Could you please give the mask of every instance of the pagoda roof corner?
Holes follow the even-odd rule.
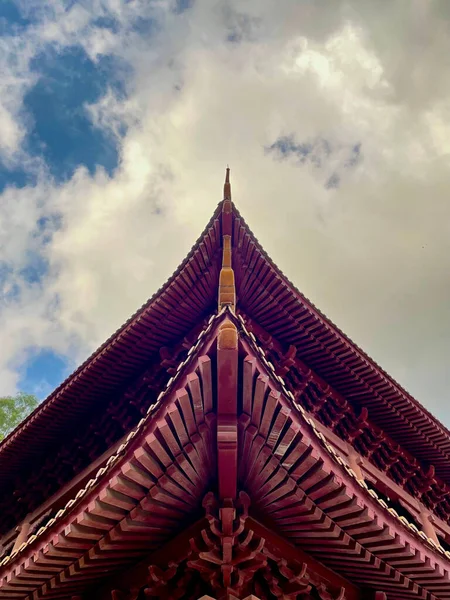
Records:
[[[217,206],[210,220],[186,257],[168,280],[119,328],[70,375],[22,422],[0,442],[0,485],[15,473],[22,463],[42,451],[60,435],[62,430],[75,420],[92,410],[93,405],[101,401],[135,375],[153,358],[159,361],[159,350],[180,340],[201,322],[216,313],[218,284],[222,260],[222,221],[223,201]],[[70,412],[64,411],[67,403],[71,406]]]
[[[271,260],[231,200],[230,170],[227,166],[224,185],[224,195],[203,232],[187,256],[169,280],[119,329],[71,375],[14,431],[0,443],[0,484],[14,473],[21,464],[53,442],[71,418],[80,417],[139,371],[144,362],[158,356],[160,347],[182,339],[193,327],[225,305],[256,322],[281,343],[296,348],[304,361],[341,394],[369,410],[371,419],[418,458],[433,464],[439,476],[450,483],[450,432],[309,301]],[[63,409],[68,402],[71,406],[70,414]]]
[[[265,553],[260,568],[279,556],[284,568],[288,559],[307,557],[307,565],[316,567],[316,578],[308,582],[323,589],[323,585],[345,588],[348,599],[360,598],[358,586],[374,580],[394,598],[433,597],[434,591],[448,595],[450,566],[446,553],[375,495],[325,439],[305,410],[294,401],[283,378],[276,374],[258,342],[247,329],[245,319],[227,306],[213,316],[197,337],[188,356],[178,366],[176,374],[164,388],[157,401],[98,473],[55,517],[0,564],[0,591],[5,600],[16,599],[19,588],[42,599],[80,593],[129,565],[131,541],[134,560],[169,549],[177,555],[172,540],[182,527],[190,527],[181,539],[187,542],[188,558],[192,549],[198,558],[188,566],[202,569],[202,541],[209,532],[223,540],[216,525],[223,518],[222,532],[229,533],[233,521],[242,530],[258,537],[258,549]],[[242,393],[242,406],[229,401]],[[205,509],[205,518],[197,522],[200,506]],[[191,545],[191,531],[200,544]],[[234,520],[235,507],[240,518]],[[48,565],[54,555],[59,559]]]

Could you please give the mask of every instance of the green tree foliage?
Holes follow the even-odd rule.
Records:
[[[0,441],[21,422],[37,406],[38,402],[37,398],[33,395],[20,392],[15,396],[0,397]]]

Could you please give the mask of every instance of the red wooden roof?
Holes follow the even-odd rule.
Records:
[[[296,346],[300,357],[350,402],[368,408],[370,419],[419,459],[434,465],[439,476],[450,482],[450,431],[442,424],[365,353],[322,313],[293,285],[268,256],[236,209],[234,207],[233,222],[233,266],[236,276],[237,308],[247,314],[280,341]]]
[[[295,287],[271,261],[233,205],[231,217],[233,256],[238,310],[248,315],[281,341],[295,345],[301,358],[351,402],[368,408],[372,420],[419,459],[434,464],[438,475],[450,483],[450,432],[322,314]],[[93,405],[128,380],[156,356],[159,348],[183,336],[197,322],[215,310],[223,230],[220,204],[209,223],[189,254],[168,282],[123,326],[41,404],[27,419],[0,444],[0,483],[32,455],[43,451],[69,428],[71,423],[91,410]]]
[[[240,373],[242,404],[235,416],[240,444],[238,480],[250,495],[250,531],[266,536],[259,523],[271,522],[288,539],[352,582],[347,588],[348,598],[361,597],[354,585],[367,585],[386,592],[390,600],[420,598],[427,600],[450,597],[450,563],[445,552],[372,493],[327,443],[305,412],[292,401],[283,379],[275,374],[263,351],[247,333],[244,320],[240,321],[226,308],[202,332],[190,353],[148,414],[108,462],[74,499],[15,553],[0,563],[0,596],[6,600],[50,598],[57,599],[78,595],[162,545],[182,527],[198,517],[197,509],[203,495],[220,475],[220,462],[215,455],[223,450],[214,436],[220,420],[220,385],[215,387],[213,373],[219,370],[219,345],[216,353],[213,342],[225,323],[234,323],[239,336],[239,361],[234,372],[234,379]]]
[[[159,360],[159,349],[182,338],[196,324],[216,308],[217,285],[220,262],[220,204],[205,229],[185,259],[167,282],[119,329],[72,374],[13,431],[0,444],[0,482],[30,457],[60,436],[62,431],[93,408],[97,402],[128,380],[153,359]]]

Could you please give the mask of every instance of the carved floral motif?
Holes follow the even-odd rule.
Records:
[[[210,595],[218,600],[227,600],[251,597],[262,600],[276,598],[282,598],[286,600],[345,600],[345,592],[343,588],[336,594],[331,592],[323,582],[302,563],[298,561],[289,561],[267,548],[265,538],[255,533],[247,524],[250,499],[247,494],[241,491],[236,502],[226,498],[220,505],[213,493],[209,492],[203,501],[207,525],[201,532],[190,540],[190,547],[186,554],[168,565],[165,570],[155,565],[149,567],[148,581],[143,591],[146,598],[177,600],[181,598],[199,598],[202,594]],[[134,596],[124,596],[123,600],[135,600]],[[111,600],[122,600],[118,595]]]

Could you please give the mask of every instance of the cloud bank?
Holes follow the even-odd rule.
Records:
[[[422,402],[449,426],[447,357],[450,353],[450,146],[449,105],[450,10],[445,2],[279,0],[156,2],[108,0],[70,3],[52,0],[46,8],[29,0],[18,6],[16,17],[3,17],[0,60],[0,159],[5,184],[0,200],[0,391],[7,393],[15,391],[28,360],[45,349],[63,357],[72,368],[117,328],[175,269],[207,221],[220,197],[225,164],[231,163],[234,201],[270,255],[297,287]],[[48,136],[51,121],[40,135],[36,97],[48,103],[57,80],[84,92],[62,117],[55,102],[56,134]],[[73,123],[81,150],[73,151]],[[55,136],[62,131],[69,131],[67,140]],[[67,66],[68,55],[81,61]]]

